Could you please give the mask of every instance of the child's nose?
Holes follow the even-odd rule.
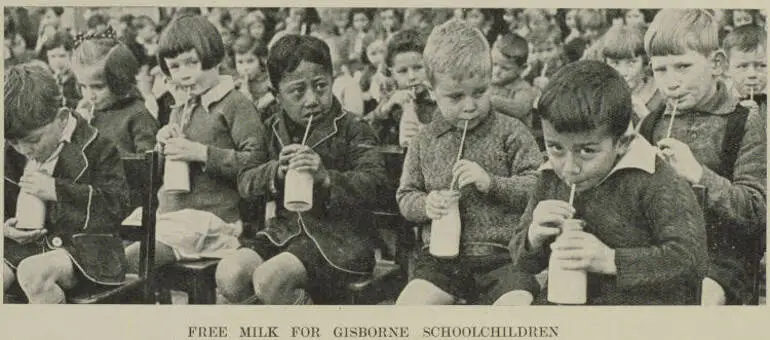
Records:
[[[581,170],[580,164],[579,163],[576,157],[570,153],[567,153],[569,154],[565,157],[564,166],[564,170],[566,174],[572,176],[576,176],[580,174]]]

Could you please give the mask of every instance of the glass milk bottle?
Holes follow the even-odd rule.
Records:
[[[402,104],[403,113],[399,123],[399,144],[403,147],[408,147],[410,140],[419,132],[420,124],[416,111],[416,103],[412,100],[407,103]]]
[[[189,164],[184,161],[165,159],[163,184],[165,192],[174,193],[190,193],[190,173]]]
[[[549,302],[557,304],[586,304],[587,300],[587,274],[585,270],[572,270],[562,269],[558,260],[551,256],[548,268],[548,281],[547,286],[548,294],[547,298]],[[583,230],[583,221],[574,219],[569,219],[564,221],[562,228],[562,234],[558,237],[562,237],[566,233]]]
[[[43,200],[34,195],[20,191],[17,198],[16,215],[17,223],[16,228],[29,230],[36,229],[42,229],[44,226],[46,210],[45,204]]]
[[[313,176],[310,172],[304,171],[297,171],[291,169],[287,171],[285,178],[284,199],[284,206],[287,210],[295,212],[303,212],[312,209],[313,203]]]
[[[430,246],[429,250],[432,255],[439,258],[453,258],[459,256],[459,249],[461,233],[461,223],[459,211],[459,199],[460,195],[458,191],[449,190],[442,193],[447,201],[448,207],[448,213],[438,220],[432,220],[430,239]]]

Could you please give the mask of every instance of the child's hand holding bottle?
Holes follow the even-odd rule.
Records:
[[[480,193],[488,193],[491,185],[491,176],[478,164],[474,162],[462,159],[460,161],[456,162],[453,168],[453,176],[457,178],[458,186],[461,188],[467,185],[473,184]]]
[[[426,214],[431,220],[438,220],[448,214],[448,201],[446,195],[449,191],[443,191],[439,190],[437,191],[431,191],[427,196],[425,200],[425,204]]]
[[[546,241],[560,234],[561,230],[560,228],[564,221],[571,218],[575,214],[575,209],[567,202],[559,200],[546,200],[538,203],[533,212],[533,217],[532,222],[528,230],[528,240],[532,250],[537,250],[542,249]]]

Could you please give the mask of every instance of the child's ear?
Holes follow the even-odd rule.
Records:
[[[721,76],[725,71],[727,64],[727,57],[725,53],[721,48],[711,54],[710,58],[709,58],[712,64],[712,76]]]

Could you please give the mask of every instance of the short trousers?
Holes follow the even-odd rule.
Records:
[[[432,256],[426,248],[417,253],[414,263],[413,279],[420,279],[430,282],[449,294],[473,304],[484,305],[491,305],[504,294],[516,290],[525,290],[536,296],[541,289],[533,275],[517,269],[512,263],[511,255],[506,251],[488,255],[474,256],[462,256],[452,259],[443,259]]]

